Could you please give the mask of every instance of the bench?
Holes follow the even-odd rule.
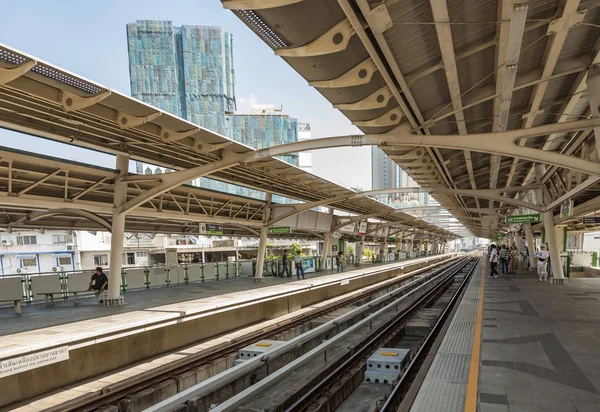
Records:
[[[87,290],[71,291],[67,291],[69,292],[64,291],[54,292],[44,292],[36,293],[36,295],[43,296],[45,296],[45,300],[46,306],[54,306],[54,295],[57,294],[61,295],[66,294],[72,294],[74,298],[73,302],[76,306],[79,303],[78,298],[78,294],[81,293],[90,292],[92,291],[85,289]]]
[[[22,299],[18,299],[14,300],[0,300],[0,303],[9,302],[13,302],[15,311],[15,314],[20,315],[22,312],[22,307],[21,303]]]
[[[21,303],[23,299],[23,286],[21,278],[22,277],[16,276],[14,277],[0,278],[0,302],[12,302],[14,305],[15,313],[20,315],[22,310]]]

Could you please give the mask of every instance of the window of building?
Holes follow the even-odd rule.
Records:
[[[37,237],[34,235],[26,235],[24,236],[17,236],[17,245],[33,245],[37,244]]]
[[[59,265],[62,266],[68,266],[72,265],[72,261],[71,257],[60,257],[58,260]]]
[[[145,258],[149,255],[148,254],[147,252],[135,252],[136,258]]]
[[[60,234],[58,235],[54,235],[52,236],[53,240],[53,244],[59,244],[72,243],[72,236],[64,234]]]
[[[108,265],[108,257],[106,254],[102,254],[100,255],[95,255],[93,256],[94,264],[95,266],[99,266]]]
[[[145,170],[145,174],[147,175],[151,175],[152,173],[152,171],[148,166]]]
[[[33,267],[37,266],[37,260],[34,256],[34,258],[26,259],[22,259],[22,266],[25,267]]]
[[[135,265],[135,253],[133,252],[126,252],[128,253],[123,253],[123,260],[124,264],[131,265]]]

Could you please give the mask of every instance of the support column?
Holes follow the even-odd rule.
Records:
[[[553,279],[553,283],[565,283],[565,279],[560,257],[560,252],[556,235],[554,221],[554,216],[551,210],[543,213],[543,220],[546,236],[546,240],[548,244],[548,248],[550,253],[551,264]]]
[[[362,258],[363,254],[365,237],[366,236],[362,235],[360,237],[360,241],[355,243],[357,244],[356,245],[355,266],[360,266],[362,262]]]
[[[592,117],[596,118],[600,117],[600,64],[596,64],[589,69],[587,77],[587,87]],[[600,159],[600,126],[596,126],[594,129],[596,148],[597,158]]]
[[[323,250],[321,258],[321,270],[326,270],[327,268],[326,269],[327,258],[330,253],[331,247],[331,232],[328,232],[324,234],[324,241]],[[333,215],[334,209],[332,208],[328,208],[328,212],[332,217],[331,227],[334,223],[333,220]]]
[[[264,262],[266,255],[266,251],[268,230],[268,226],[265,225],[270,219],[271,206],[272,194],[266,192],[265,197],[266,202],[265,211],[263,215],[263,226],[261,227],[259,243],[257,257],[257,261],[255,277],[255,282],[263,282],[264,280],[263,272]]]
[[[104,303],[108,306],[116,306],[124,304],[124,298],[121,294],[121,276],[123,247],[126,215],[123,213],[118,213],[116,209],[126,202],[127,192],[127,184],[123,179],[128,175],[129,157],[124,155],[116,155],[116,168],[119,174],[114,185],[114,197],[113,202],[114,210],[112,218],[110,263],[108,293],[108,297]]]
[[[530,270],[536,270],[537,264],[537,260],[535,254],[535,246],[533,234],[531,227],[531,223],[525,223],[524,226],[525,229],[527,246],[529,251],[530,266]]]

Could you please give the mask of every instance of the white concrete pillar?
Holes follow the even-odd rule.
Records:
[[[564,279],[564,275],[560,257],[560,252],[555,229],[553,211],[547,211],[543,213],[543,220],[545,231],[546,240],[550,254],[552,273],[554,279],[559,280]]]
[[[366,236],[362,235],[360,237],[360,241],[356,242],[355,266],[360,266],[362,262],[363,253],[364,247],[364,241],[365,237]]]
[[[531,223],[525,223],[524,226],[525,229],[527,246],[529,251],[530,266],[530,270],[536,270],[537,264],[537,260],[535,254],[535,246],[533,234],[531,227]]]
[[[600,64],[595,64],[588,70],[587,81],[587,87],[592,117],[596,118],[600,118]],[[594,129],[596,148],[597,158],[600,159],[600,126],[596,126]]]
[[[326,270],[327,268],[326,269],[327,258],[329,254],[329,250],[331,249],[331,234],[332,233],[328,232],[324,234],[324,241],[322,254],[321,259],[321,270]]]
[[[324,236],[324,241],[323,250],[321,258],[321,270],[326,270],[327,257],[330,255],[331,245],[331,232],[327,232]],[[332,208],[328,208],[328,212],[332,217],[331,227],[332,225],[333,227],[333,215],[334,209]]]
[[[257,261],[255,279],[258,283],[259,282],[264,280],[263,273],[264,262],[266,254],[267,237],[268,231],[268,227],[261,227],[257,257]]]
[[[112,216],[111,239],[110,268],[109,274],[108,297],[105,301],[105,305],[110,306],[120,305],[124,303],[124,299],[121,293],[121,276],[123,247],[126,215],[115,211]],[[114,196],[113,203],[115,210],[124,203],[126,202],[127,192],[127,184],[123,179],[128,175],[129,157],[124,155],[116,155],[116,168],[119,173],[114,185]]]
[[[268,226],[265,225],[270,219],[271,206],[272,194],[267,192],[265,195],[266,206],[265,204],[265,210],[263,216],[263,226],[261,227],[260,234],[258,250],[257,255],[257,260],[255,278],[255,282],[260,282],[264,281],[263,270],[264,266],[264,262],[266,255],[266,251],[268,230]]]

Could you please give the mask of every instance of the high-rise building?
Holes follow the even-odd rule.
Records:
[[[305,152],[299,152],[298,165],[299,167],[307,172],[312,173],[312,154],[309,150]],[[306,141],[312,139],[310,124],[308,123],[298,123],[298,141]]]
[[[225,116],[235,110],[235,82],[233,62],[233,36],[218,27],[198,26],[186,26],[174,27],[170,21],[140,20],[127,25],[127,36],[130,71],[131,92],[132,96],[208,129],[227,136],[232,135]]]
[[[397,171],[398,167],[393,160],[388,157],[387,154],[376,146],[372,146],[371,161],[372,159],[372,189],[374,190],[398,187],[397,186]]]
[[[127,34],[130,69],[131,92],[132,96],[208,129],[255,148],[261,148],[298,141],[298,122],[273,105],[253,105],[251,114],[236,114],[234,63],[232,35],[218,27],[196,26],[175,26],[169,21],[140,20],[127,25]],[[192,184],[208,188],[262,199],[264,193],[205,178],[194,180]],[[156,174],[170,171],[163,168],[138,162],[136,166],[139,174]],[[299,161],[297,155],[286,155],[281,159],[297,166]]]

